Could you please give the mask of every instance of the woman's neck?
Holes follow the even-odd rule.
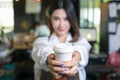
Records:
[[[64,43],[66,41],[67,35],[68,34],[64,35],[61,35],[57,36],[60,43]]]

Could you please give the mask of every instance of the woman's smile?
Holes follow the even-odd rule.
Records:
[[[58,31],[63,32],[66,30],[62,28],[58,28]]]

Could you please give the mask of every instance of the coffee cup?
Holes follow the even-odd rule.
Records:
[[[63,62],[69,61],[73,60],[72,59],[73,48],[71,44],[69,43],[60,43],[54,46],[55,59],[59,61],[65,61]]]

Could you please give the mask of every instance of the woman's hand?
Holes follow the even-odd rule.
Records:
[[[80,59],[80,55],[79,52],[75,51],[73,53],[72,61],[66,62],[64,63],[64,67],[68,69],[68,70],[62,72],[60,73],[65,74],[69,76],[75,76],[75,75],[78,71],[78,64]]]
[[[55,59],[55,55],[54,54],[50,54],[47,58],[47,63],[50,70],[50,71],[55,79],[58,79],[62,77],[61,73],[60,75],[59,73],[64,71],[64,67],[63,69],[61,66],[63,63],[59,61],[56,61]]]

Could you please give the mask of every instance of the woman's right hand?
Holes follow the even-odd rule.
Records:
[[[50,71],[55,79],[58,79],[62,77],[62,75],[58,73],[65,71],[65,69],[60,66],[63,64],[63,63],[59,61],[55,60],[55,54],[50,54],[47,58],[47,63],[50,70]]]

